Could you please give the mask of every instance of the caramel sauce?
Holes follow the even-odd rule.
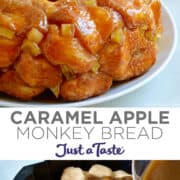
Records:
[[[142,177],[142,180],[180,180],[180,161],[151,161],[147,168],[146,169]]]

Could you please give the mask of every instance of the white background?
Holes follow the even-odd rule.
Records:
[[[22,130],[29,126],[31,130],[35,127],[40,127],[46,130],[47,124],[43,123],[40,126],[38,123],[38,111],[48,111],[50,114],[49,122],[51,122],[52,118],[57,110],[60,112],[62,117],[65,122],[65,117],[66,109],[31,109],[36,119],[37,124],[35,125],[30,122],[26,125],[16,125],[12,123],[10,118],[12,113],[17,110],[23,112],[22,115],[16,115],[16,119],[24,121],[27,116],[29,109],[10,109],[6,109],[0,110],[1,115],[3,115],[3,120],[0,127],[0,143],[1,141],[0,158],[2,160],[32,160],[33,158],[36,160],[52,159],[56,159],[55,154],[59,150],[55,148],[57,144],[62,144],[67,143],[69,148],[75,148],[81,143],[87,150],[92,144],[97,143],[107,142],[106,148],[108,148],[115,144],[119,147],[124,147],[126,151],[123,155],[119,156],[103,156],[100,158],[107,159],[139,159],[143,160],[147,158],[152,159],[167,159],[165,158],[175,159],[176,157],[180,159],[180,147],[177,147],[177,141],[173,138],[180,137],[180,132],[178,128],[174,129],[174,127],[180,127],[180,123],[179,119],[180,115],[180,109],[172,109],[169,118],[170,125],[149,125],[149,119],[147,118],[139,123],[141,124],[136,124],[136,111],[142,111],[151,112],[152,120],[153,121],[159,122],[159,111],[166,111],[169,109],[151,109],[113,108],[105,109],[101,108],[97,109],[91,109],[91,115],[95,111],[97,111],[97,121],[103,121],[103,124],[99,125],[99,124],[94,125],[93,123],[94,119],[92,115],[89,121],[93,122],[88,125],[81,124],[81,116],[79,116],[80,124],[75,124],[73,120],[70,124],[63,123],[62,127],[64,130],[69,127],[79,127],[83,128],[79,130],[80,134],[75,136],[81,139],[72,139],[72,133],[71,131],[68,133],[71,139],[67,139],[65,135],[62,139],[58,136],[58,139],[52,138],[47,140],[45,135],[43,139],[38,140],[32,137],[32,133],[30,133],[30,139],[28,139],[24,136],[17,140],[17,127],[20,126]],[[131,130],[135,134],[129,136],[134,138],[132,139],[126,139],[126,133],[124,133],[124,140],[118,135],[116,139],[112,138],[107,140],[102,139],[101,132],[101,127],[111,127],[112,130],[115,127],[123,127],[124,129],[127,127],[133,127],[137,127],[137,131]],[[148,140],[145,136],[138,140],[136,139],[138,136],[141,128],[145,127],[148,132],[150,137],[151,131],[150,127],[159,127],[164,130],[163,138],[156,140]],[[77,155],[65,156],[64,159],[91,159],[97,159],[95,153],[89,156],[83,156]],[[128,121],[128,125],[124,123],[124,111],[132,111],[135,115],[135,119]],[[120,114],[122,124],[116,122],[112,124],[109,123],[115,110]],[[91,135],[90,139],[87,138],[87,134],[83,129],[84,125],[89,130],[95,126],[93,133]],[[90,109],[69,109],[72,114],[76,111],[78,111],[80,115],[82,111],[89,111]],[[52,131],[55,127],[59,127],[62,125],[59,123],[47,125]],[[39,130],[35,132],[36,137],[40,137],[42,133]]]
[[[132,107],[132,106],[136,107],[137,106],[165,106],[169,107],[176,106],[180,106],[180,70],[180,38],[179,36],[178,43],[178,47],[177,47],[175,55],[174,54],[173,59],[164,71],[158,76],[145,86],[130,94],[108,103],[97,105],[97,107],[102,106],[106,107],[111,106],[117,107],[120,106]],[[25,165],[30,164],[37,161],[0,161],[0,180],[12,180],[16,173]],[[166,4],[173,14],[176,21],[177,22],[178,32],[180,32],[180,25],[179,21],[180,13],[179,6],[180,8],[180,1],[178,0],[164,0],[165,4]],[[177,128],[180,126],[173,126]],[[1,117],[1,123],[3,119]],[[178,137],[177,140],[178,142]]]
[[[92,143],[103,142],[98,135],[98,131],[96,131],[90,140],[62,140],[54,140],[50,141],[46,140],[38,140],[40,141],[32,140],[24,140],[18,141],[16,137],[16,125],[13,124],[10,119],[11,113],[18,110],[23,112],[23,116],[20,116],[23,120],[29,110],[30,109],[6,109],[0,109],[1,116],[3,117],[0,128],[0,140],[1,144],[0,155],[0,159],[9,160],[29,160],[33,159],[41,161],[45,159],[55,159],[55,154],[56,150],[55,145],[62,143],[68,143],[71,147],[75,147],[78,144],[82,144],[86,147],[89,147]],[[118,156],[118,159],[133,159],[133,160],[137,159],[141,160],[146,159],[180,159],[180,146],[176,145],[179,143],[180,131],[179,129],[180,125],[180,108],[172,109],[171,110],[169,118],[170,124],[168,125],[161,125],[160,127],[162,128],[164,133],[162,138],[159,140],[148,140],[144,138],[140,140],[120,140],[122,139],[115,140],[113,139],[108,141],[108,147],[115,143],[118,146],[123,146],[126,151],[122,156]],[[116,111],[121,112],[121,116],[124,110],[132,111],[136,112],[136,110],[147,111],[152,111],[153,121],[159,121],[159,111],[167,111],[169,108],[163,109],[152,109],[143,108],[145,109],[120,108],[112,109],[114,108],[104,109],[100,108],[98,109],[91,109],[91,111],[96,110],[98,111],[98,120],[104,120],[103,125],[97,125],[100,126],[109,126],[109,122],[112,112]],[[33,162],[17,161],[0,161],[0,179],[4,180],[8,180],[8,177],[14,176],[17,171],[21,167],[26,164],[30,164]],[[64,158],[68,159],[96,159],[98,158],[94,155],[88,157],[76,156],[70,156]],[[53,114],[57,110],[61,112],[66,110],[64,109],[34,109],[36,108],[32,109],[35,115],[39,110],[43,111],[47,110]],[[141,127],[144,126],[148,129],[150,125],[146,121],[142,121]],[[100,159],[117,159],[117,156],[112,156],[110,157],[104,156]],[[121,126],[125,127],[125,125],[114,124],[110,126],[112,127]],[[134,126],[137,124],[133,121],[127,126]],[[71,109],[71,111],[75,111],[75,109]],[[123,121],[123,116],[120,117]],[[43,124],[42,127],[46,127]],[[86,109],[81,109],[82,111]],[[63,127],[66,125],[64,123]],[[81,136],[84,138],[86,136]]]
[[[25,120],[25,118],[30,110],[28,109],[6,109],[0,109],[0,112],[3,116],[3,120],[0,127],[0,143],[1,141],[0,158],[2,160],[29,160],[36,159],[34,160],[55,159],[59,160],[60,159],[55,157],[55,153],[59,150],[55,148],[57,144],[62,144],[67,143],[69,148],[75,148],[81,143],[85,148],[89,148],[93,143],[107,142],[106,148],[108,148],[115,144],[119,147],[123,146],[126,151],[123,155],[119,156],[102,156],[101,159],[130,159],[134,160],[138,159],[140,160],[147,159],[180,159],[180,146],[177,146],[177,142],[179,142],[180,132],[179,128],[180,126],[180,108],[172,109],[169,116],[170,125],[150,125],[148,122],[149,119],[142,120],[140,124],[136,124],[136,117],[127,124],[123,123],[124,113],[126,111],[131,111],[135,113],[138,111],[152,111],[152,121],[156,121],[159,122],[159,111],[166,111],[169,109],[158,109],[156,108],[152,109],[142,108],[138,109],[128,108],[113,108],[105,109],[101,108],[97,109],[91,109],[91,112],[96,111],[98,116],[97,120],[103,121],[103,125],[94,125],[93,123],[89,125],[79,124],[75,124],[74,121],[69,124],[64,123],[62,126],[64,129],[70,126],[73,127],[82,127],[86,126],[86,128],[91,129],[91,127],[96,126],[92,134],[90,139],[87,138],[87,135],[83,129],[78,136],[80,139],[73,140],[70,134],[71,139],[64,137],[60,139],[51,138],[51,140],[45,138],[38,140],[31,138],[29,141],[25,136],[19,140],[17,138],[17,125],[11,122],[10,116],[13,112],[17,110],[23,112],[22,115],[16,115],[17,119]],[[136,126],[138,131],[133,130],[134,134],[130,136],[136,139],[126,139],[126,132],[124,136],[125,138],[124,141],[119,135],[116,139],[112,138],[107,140],[102,140],[101,133],[101,127],[111,127],[112,130],[115,127],[121,127],[126,128],[127,126],[132,127]],[[139,133],[139,129],[145,127],[148,131],[150,135],[150,130],[149,128],[154,126],[163,129],[163,137],[158,140],[148,140],[145,136],[137,140]],[[37,122],[38,120],[38,111],[48,111],[51,115],[49,121],[50,123],[56,111],[60,112],[63,119],[65,118],[66,109],[39,109],[33,108],[32,110]],[[89,160],[97,159],[95,153],[89,156],[83,156],[77,155],[65,156],[64,159],[85,159],[91,159]],[[113,112],[118,111],[120,115],[122,123],[120,125],[119,123],[109,124],[113,113]],[[31,123],[21,126],[21,130],[28,126],[32,127],[36,127],[40,126],[45,129],[47,126],[45,123],[33,125]],[[78,112],[85,111],[89,111],[88,107],[87,109],[70,109],[71,113],[78,111]],[[62,125],[59,123],[55,123],[57,124],[48,125],[52,130],[56,127],[60,127]],[[93,122],[93,118],[91,118],[91,122]],[[37,130],[35,134],[37,135]]]

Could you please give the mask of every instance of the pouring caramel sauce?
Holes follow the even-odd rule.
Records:
[[[142,179],[143,180],[180,180],[180,161],[151,161],[150,163],[143,174]]]

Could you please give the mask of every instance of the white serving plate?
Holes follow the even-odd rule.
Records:
[[[146,73],[142,76],[122,84],[120,83],[117,85],[113,87],[107,92],[103,95],[91,98],[88,99],[83,101],[70,103],[66,102],[60,102],[62,101],[57,102],[35,101],[25,102],[19,101],[10,97],[8,97],[4,96],[0,97],[0,106],[13,107],[33,107],[37,106],[42,107],[78,107],[87,106],[107,101],[112,100],[119,97],[129,93],[141,87],[157,76],[167,65],[171,59],[176,47],[177,41],[177,31],[175,22],[171,14],[165,5],[162,5],[162,12],[163,28],[164,32],[163,33],[162,38],[159,43],[159,51],[157,59],[157,61],[153,67]]]

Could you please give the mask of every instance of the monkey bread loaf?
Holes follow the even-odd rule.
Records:
[[[62,99],[66,101],[80,101],[91,97],[100,95],[108,91],[115,81],[122,82],[139,76],[145,73],[156,62],[157,46],[157,41],[162,33],[161,14],[161,5],[159,0],[59,0],[55,1],[41,0],[0,0],[0,92],[1,92],[25,101],[30,100],[46,91],[51,91],[54,96],[58,99]]]

